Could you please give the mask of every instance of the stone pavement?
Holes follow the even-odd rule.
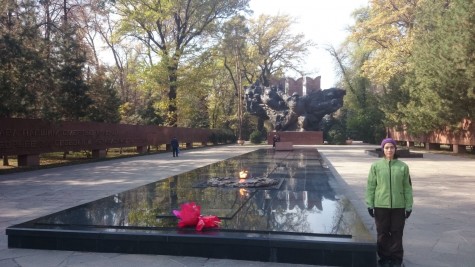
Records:
[[[405,258],[404,263],[406,267],[475,267],[475,171],[475,159],[465,158],[458,156],[428,153],[424,153],[423,158],[400,158],[409,165],[413,185],[414,205],[412,215],[406,222],[404,237]],[[318,146],[319,150],[358,197],[363,205],[367,174],[371,164],[376,158],[365,154],[363,150],[376,148],[377,146],[358,145],[340,146],[326,146]]]
[[[227,145],[215,147],[203,148],[184,151],[179,158],[172,158],[171,153],[150,155],[13,174],[0,175],[0,232],[0,267],[19,266],[23,267],[96,266],[228,266],[299,266],[297,265],[218,259],[156,255],[140,255],[109,253],[96,253],[18,249],[8,249],[5,231],[6,227],[146,184],[254,150],[259,146],[248,146]],[[406,267],[425,267],[466,266],[475,267],[475,215],[474,211],[475,196],[472,192],[475,188],[474,159],[443,155],[425,153],[424,158],[410,159],[402,159],[410,165],[415,197],[414,211],[407,223],[404,239]],[[351,197],[370,226],[375,227],[370,217],[365,214],[363,199],[367,173],[370,165],[376,158],[365,154],[363,150],[375,148],[377,146],[359,145],[338,146],[325,145],[317,146],[336,175],[340,182],[348,184],[351,189]]]

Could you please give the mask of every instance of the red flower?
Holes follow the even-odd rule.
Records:
[[[185,203],[180,206],[181,210],[173,210],[174,215],[179,219],[178,227],[183,228],[188,226],[195,227],[198,232],[205,228],[211,228],[219,226],[221,221],[216,215],[203,216],[202,217],[200,213],[201,207],[197,205],[194,202]]]
[[[221,221],[217,216],[213,215],[208,215],[210,216],[200,216],[198,223],[196,226],[196,230],[200,231],[204,228],[209,228],[218,227],[221,222]]]
[[[188,202],[190,203],[185,203],[180,206],[181,210],[179,211],[175,210],[172,212],[176,215],[175,216],[179,218],[179,221],[178,226],[181,228],[188,226],[193,226],[197,225],[200,215],[200,206],[197,205],[193,202]]]

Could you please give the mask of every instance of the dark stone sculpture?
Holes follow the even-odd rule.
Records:
[[[343,98],[346,93],[344,89],[334,88],[316,91],[304,96],[294,93],[290,96],[286,94],[282,88],[278,88],[274,86],[262,88],[258,83],[247,88],[245,93],[246,107],[248,112],[265,120],[270,120],[276,131],[316,131],[321,130],[320,123],[325,115],[333,113],[343,106]]]

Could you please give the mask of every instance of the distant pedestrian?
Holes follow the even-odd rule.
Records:
[[[374,217],[376,226],[377,236],[377,250],[380,266],[394,267],[402,265],[404,253],[403,246],[403,232],[405,224],[405,220],[411,215],[413,204],[413,196],[412,187],[409,170],[407,164],[397,159],[396,148],[396,142],[390,138],[385,138],[381,144],[381,148],[384,154],[384,158],[373,163],[369,172],[365,197],[366,202],[370,216]]]
[[[172,149],[173,157],[178,157],[179,151],[179,143],[176,137],[172,137],[174,138],[171,141],[171,145]]]

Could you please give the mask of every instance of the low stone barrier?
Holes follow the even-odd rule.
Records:
[[[275,146],[275,150],[278,151],[288,151],[293,150],[293,143],[291,142],[276,142]]]

